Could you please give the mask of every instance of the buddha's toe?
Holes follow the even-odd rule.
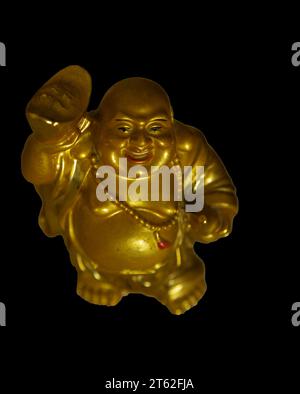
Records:
[[[200,284],[191,289],[184,294],[178,294],[178,297],[174,297],[169,295],[168,299],[165,304],[171,313],[178,315],[182,314],[193,307],[196,306],[203,296],[206,290],[206,285],[202,283],[198,283]]]
[[[178,315],[183,313],[195,306],[196,306],[205,293],[207,288],[205,278],[205,273],[204,264],[200,259],[195,262],[195,265],[186,270],[179,270],[169,277],[166,287],[166,295],[164,298],[163,302],[171,312]]]
[[[119,303],[123,296],[124,296],[128,293],[120,291],[112,286],[105,284],[105,286],[93,286],[85,284],[82,285],[78,284],[77,289],[77,294],[86,301],[93,304],[110,306],[114,306]]]

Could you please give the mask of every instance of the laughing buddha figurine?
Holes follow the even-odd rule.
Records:
[[[182,314],[197,304],[206,291],[204,262],[193,251],[194,242],[209,243],[228,235],[231,231],[233,219],[237,212],[238,204],[234,186],[222,162],[199,130],[175,120],[168,96],[161,86],[150,80],[138,77],[125,79],[112,86],[105,94],[97,110],[87,112],[92,85],[89,73],[79,66],[69,66],[59,72],[37,91],[26,107],[26,115],[33,132],[27,140],[22,155],[22,171],[25,178],[34,185],[42,200],[39,224],[44,233],[50,237],[61,235],[69,252],[71,261],[78,273],[77,294],[92,304],[115,306],[127,293],[139,293],[156,298],[174,314]],[[142,165],[147,171],[153,166],[174,166],[178,168],[204,166],[204,203],[201,212],[186,212],[185,201],[165,200],[160,197],[158,201],[121,200],[116,190],[115,199],[100,202],[95,193],[100,180],[96,176],[97,169],[104,165],[113,167],[119,178],[119,158],[126,158],[128,167]],[[125,181],[130,184],[133,180],[128,176]]]

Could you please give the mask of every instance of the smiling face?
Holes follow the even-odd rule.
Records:
[[[161,166],[169,163],[173,157],[175,152],[175,138],[173,128],[173,115],[171,106],[166,92],[157,84],[150,80],[142,78],[131,78],[120,81],[108,90],[100,104],[96,116],[99,121],[99,132],[96,138],[96,147],[104,164],[112,166],[118,170],[119,157],[125,157],[128,161],[128,168],[134,165],[140,164],[147,168],[151,166]]]

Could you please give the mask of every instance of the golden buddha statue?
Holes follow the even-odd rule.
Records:
[[[175,120],[169,98],[161,86],[150,80],[142,78],[128,78],[113,85],[104,96],[97,110],[87,113],[92,84],[89,72],[78,66],[70,66],[57,73],[36,93],[27,106],[26,115],[33,132],[26,142],[22,156],[22,171],[25,178],[34,185],[42,200],[42,207],[39,217],[39,224],[45,234],[50,237],[61,235],[70,254],[70,258],[78,273],[77,294],[87,301],[101,305],[116,305],[127,293],[140,293],[154,297],[166,306],[173,314],[181,314],[197,304],[206,291],[204,262],[193,251],[194,242],[208,243],[228,235],[231,231],[233,219],[239,209],[234,186],[222,162],[199,130]],[[117,186],[115,199],[100,202],[97,198],[96,191],[99,181],[96,176],[99,166],[110,166],[116,170],[116,177],[120,178],[119,158],[127,158],[128,168],[141,164],[146,170],[156,166],[192,166],[204,166],[204,206],[200,212],[185,212],[185,201],[175,201],[174,197],[166,201],[160,196],[159,201],[121,200],[118,196],[119,190]],[[134,179],[123,176],[123,180],[130,185]],[[150,182],[151,175],[145,178]]]

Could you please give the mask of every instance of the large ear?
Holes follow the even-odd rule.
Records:
[[[33,130],[39,134],[47,133],[57,131],[76,123],[86,111],[88,106],[92,88],[91,78],[88,72],[80,66],[73,65],[63,69],[56,74],[41,87],[29,102],[26,109],[26,116]]]

